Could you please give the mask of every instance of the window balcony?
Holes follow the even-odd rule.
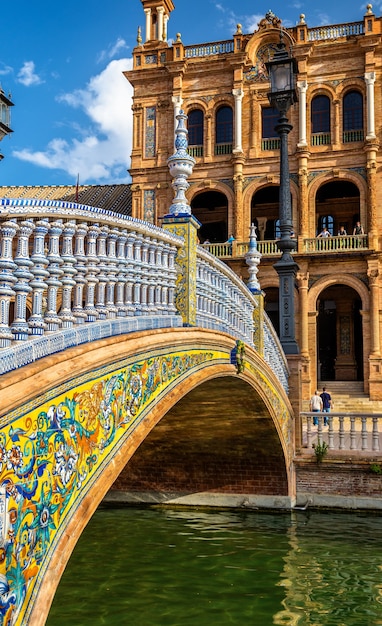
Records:
[[[280,139],[278,138],[271,138],[267,139],[262,139],[261,144],[261,149],[264,151],[268,151],[279,150],[280,148]]]
[[[362,128],[361,130],[345,131],[343,133],[343,143],[359,142],[364,140],[364,132]]]
[[[311,145],[314,146],[330,145],[331,143],[331,133],[316,133],[311,135]]]
[[[215,155],[219,156],[220,155],[227,155],[232,153],[233,144],[231,143],[223,143],[219,144],[215,144]]]
[[[194,158],[199,158],[203,157],[203,145],[192,145],[188,147],[188,154]]]

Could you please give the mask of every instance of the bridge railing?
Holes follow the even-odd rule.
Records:
[[[240,278],[225,264],[220,261],[206,250],[199,246],[197,257],[197,317],[198,325],[227,332],[253,346],[253,336],[254,328],[253,315],[254,309],[257,305],[254,297]]]
[[[183,239],[145,222],[106,211],[70,202],[0,199],[0,374],[15,369],[49,354],[96,339],[141,329],[180,326],[182,322],[174,304],[177,274],[175,259],[178,249],[184,245]]]
[[[324,413],[302,412],[301,416],[303,436],[302,440],[304,445],[310,450],[313,445],[326,443],[329,450],[344,451],[362,453],[382,454],[382,413],[365,414],[355,413],[342,413],[338,412]],[[328,425],[324,426],[326,420]],[[318,423],[314,425],[316,419]]]

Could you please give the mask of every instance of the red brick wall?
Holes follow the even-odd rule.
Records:
[[[382,493],[382,476],[374,474],[370,471],[370,464],[357,464],[347,463],[343,465],[325,463],[319,464],[315,463],[309,464],[302,464],[297,466],[296,471],[297,493],[312,493],[324,495],[354,496],[363,497],[381,497]]]

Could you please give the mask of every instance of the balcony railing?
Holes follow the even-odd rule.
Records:
[[[355,251],[363,249],[368,249],[368,239],[367,235],[349,235],[345,236],[339,236],[323,238],[304,239],[304,252],[309,253],[334,252],[338,252]]]
[[[204,57],[213,55],[231,53],[234,51],[234,44],[233,40],[227,40],[218,42],[197,45],[185,46],[184,50],[186,59],[187,58]]]
[[[313,445],[325,442],[328,446],[328,450],[345,451],[349,452],[356,451],[363,454],[372,453],[372,455],[381,454],[382,448],[382,434],[380,426],[380,422],[382,419],[382,413],[374,414],[346,413],[317,413],[305,412],[300,414],[302,422],[303,445],[310,450],[312,450]],[[317,419],[318,423],[315,427],[312,421]],[[328,420],[328,426],[324,426],[324,420]]]
[[[232,153],[233,144],[231,143],[223,143],[219,144],[215,144],[215,155],[227,155]]]
[[[279,150],[280,148],[280,139],[278,138],[271,138],[269,139],[262,139],[261,144],[261,149],[264,151]]]
[[[331,134],[329,133],[316,133],[311,135],[311,145],[314,146],[330,145],[331,143]]]
[[[316,28],[308,29],[308,41],[314,41],[330,39],[336,39],[340,37],[345,37],[364,34],[364,26],[363,22],[354,22],[352,23],[348,23],[337,25],[325,26]]]
[[[363,141],[364,139],[364,133],[363,129],[359,130],[345,131],[343,133],[343,143],[347,143]]]
[[[302,253],[306,253],[310,254],[314,253],[318,254],[332,252],[338,253],[355,252],[368,249],[368,235],[348,235],[346,236],[337,236],[325,238],[311,238],[303,240],[303,248]],[[240,257],[244,257],[249,248],[249,243],[235,241],[231,244],[225,243],[213,243],[206,246],[210,253],[219,258]],[[266,257],[273,256],[278,256],[281,254],[277,246],[277,240],[264,240],[257,242],[257,247],[262,256]]]
[[[187,150],[189,155],[193,157],[194,158],[198,158],[203,157],[203,145],[190,145]]]

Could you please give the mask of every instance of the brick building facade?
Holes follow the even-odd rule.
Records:
[[[188,192],[191,209],[200,222],[200,241],[210,240],[212,252],[227,261],[244,280],[248,277],[244,256],[248,243],[251,222],[257,226],[259,251],[263,254],[258,275],[269,316],[278,325],[278,276],[273,266],[278,254],[276,243],[279,233],[279,137],[274,129],[278,116],[268,102],[269,82],[265,63],[271,59],[283,33],[284,44],[297,63],[297,103],[290,109],[289,162],[294,234],[298,240],[295,259],[299,267],[296,284],[296,335],[300,349],[301,397],[307,399],[319,381],[362,380],[371,399],[382,399],[381,300],[382,187],[379,183],[382,161],[379,149],[382,127],[382,18],[375,15],[370,4],[359,22],[311,28],[302,14],[295,28],[283,28],[282,21],[269,10],[253,33],[245,34],[239,24],[231,40],[184,46],[180,33],[172,44],[167,43],[167,23],[176,7],[171,0],[141,0],[145,16],[144,32],[139,33],[133,69],[125,74],[134,87],[134,132],[131,168],[132,183],[132,215],[158,224],[174,198],[166,159],[173,153],[174,119],[181,108],[188,114],[189,150],[196,161]],[[236,240],[230,249],[223,244],[232,233]],[[325,226],[331,237],[317,237]],[[353,231],[359,221],[364,231]],[[337,235],[343,225],[346,235]]]

